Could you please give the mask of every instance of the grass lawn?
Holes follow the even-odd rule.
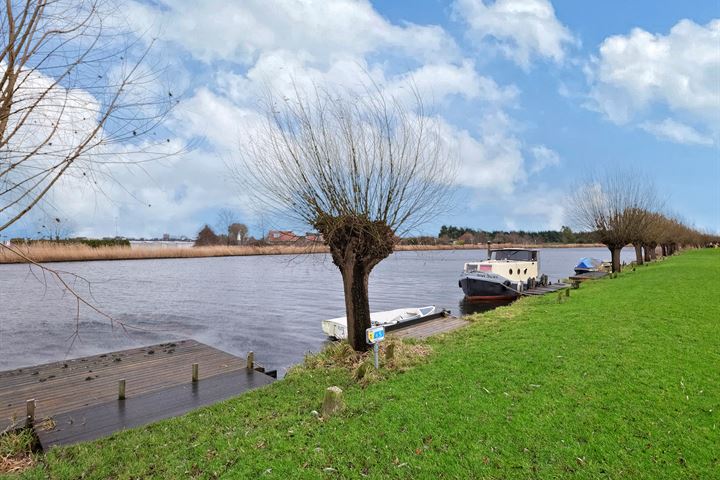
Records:
[[[623,274],[618,278],[584,284],[560,305],[556,295],[527,299],[476,317],[470,328],[428,341],[434,352],[419,366],[362,387],[343,369],[304,369],[271,386],[185,416],[117,434],[101,441],[53,450],[23,476],[27,478],[350,478],[588,478],[707,479],[720,477],[720,250],[697,250]],[[347,407],[341,415],[322,421],[310,413],[320,408],[324,389],[334,384],[344,389]]]

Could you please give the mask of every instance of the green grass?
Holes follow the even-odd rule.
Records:
[[[433,353],[423,363],[362,388],[347,369],[304,369],[269,387],[179,418],[118,434],[104,440],[51,451],[39,465],[25,473],[26,478],[323,478],[645,478],[649,479],[716,478],[720,471],[720,281],[720,251],[694,251],[623,274],[619,278],[587,283],[559,305],[555,295],[524,299],[511,306],[478,316],[469,328],[429,341]],[[336,384],[345,390],[347,409],[339,416],[323,421],[310,414],[320,408],[324,388]]]

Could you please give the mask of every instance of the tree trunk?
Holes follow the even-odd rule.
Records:
[[[633,243],[634,246],[636,254],[636,264],[639,265],[643,265],[644,261],[642,246],[640,243]]]
[[[644,256],[644,260],[645,262],[649,262],[653,259],[652,258],[650,250],[650,246],[648,244],[644,244],[643,246]]]
[[[369,280],[369,272],[365,265],[360,264],[357,262],[353,262],[345,265],[341,269],[343,279],[345,303],[347,319],[347,326],[348,342],[355,351],[366,351],[369,347],[365,338],[365,332],[371,325],[368,290]]]
[[[619,247],[613,246],[607,246],[611,252],[612,264],[612,272],[616,273],[621,271],[620,254],[623,246]]]

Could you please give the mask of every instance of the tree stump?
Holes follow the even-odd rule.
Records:
[[[333,386],[326,389],[321,411],[322,417],[327,418],[336,413],[344,409],[344,402],[342,396],[342,391],[338,386]]]

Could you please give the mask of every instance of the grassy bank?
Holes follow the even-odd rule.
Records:
[[[476,316],[471,327],[427,342],[431,354],[411,369],[362,386],[349,369],[331,368],[316,360],[272,386],[179,418],[118,434],[101,441],[53,450],[23,476],[27,478],[414,478],[645,478],[649,479],[712,478],[720,471],[720,336],[717,329],[720,323],[720,251],[693,251],[606,280],[584,284],[560,305],[555,295],[522,299],[513,305]],[[324,388],[336,384],[345,390],[347,408],[341,415],[321,421],[312,412],[319,409]]]
[[[174,247],[163,248],[145,247],[91,247],[87,245],[77,244],[68,245],[45,242],[26,245],[15,245],[11,249],[0,247],[0,264],[17,263],[26,263],[28,258],[40,263],[76,261],[182,258],[267,255],[296,255],[328,252],[327,246],[321,245],[296,246],[290,245],[248,246],[215,246],[184,248]],[[484,249],[485,245],[396,245],[395,251],[461,250],[468,249]],[[594,247],[599,245],[575,244],[548,244],[528,246],[534,248],[571,248]],[[510,244],[494,245],[494,248],[510,247]]]

